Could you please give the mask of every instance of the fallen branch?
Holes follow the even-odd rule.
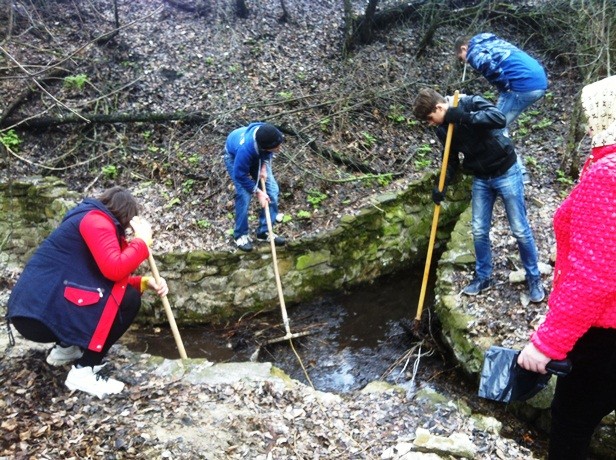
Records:
[[[152,113],[120,114],[73,114],[64,116],[52,117],[38,117],[18,120],[12,119],[5,120],[0,124],[0,128],[4,128],[8,126],[19,126],[20,129],[43,129],[62,125],[82,123],[107,124],[125,123],[181,121],[185,123],[204,123],[210,121],[210,116],[206,114],[196,113],[174,112],[170,113]]]

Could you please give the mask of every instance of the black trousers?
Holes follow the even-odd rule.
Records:
[[[558,378],[551,410],[552,420],[550,433],[549,460],[585,460],[588,456],[589,444],[595,430],[603,418],[616,409],[616,329],[591,328],[585,335],[580,338],[568,356],[572,362],[573,368],[568,376]]]
[[[141,293],[131,286],[128,286],[103,348],[102,352],[96,352],[86,349],[83,355],[75,364],[85,366],[94,366],[100,364],[113,344],[117,342],[128,329],[133,322],[137,315],[141,305]],[[19,333],[25,338],[32,341],[41,343],[54,342],[66,346],[73,345],[64,342],[58,337],[43,323],[35,319],[23,317],[13,317],[11,322]]]

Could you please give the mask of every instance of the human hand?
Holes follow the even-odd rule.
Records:
[[[434,187],[432,191],[432,200],[436,205],[440,205],[442,201],[446,200],[445,199],[446,193],[446,187],[444,187],[442,191],[439,191],[438,187]]]
[[[140,238],[149,246],[153,243],[151,225],[144,219],[138,216],[134,216],[130,221],[130,225],[133,230],[135,238]]]
[[[470,114],[466,112],[460,107],[449,107],[445,114],[444,118],[444,122],[448,124],[451,123],[458,123],[465,122],[470,120]]]
[[[546,366],[551,360],[551,358],[547,356],[535,347],[535,345],[531,342],[522,350],[518,356],[517,362],[519,366],[527,370],[543,374],[547,374]]]
[[[160,283],[156,283],[155,277],[148,277],[147,282],[147,287],[152,290],[157,292],[160,297],[167,295],[169,291],[167,283],[165,279],[161,277],[160,279]]]
[[[257,192],[257,197],[262,208],[264,208],[269,205],[270,200],[269,195],[268,197],[267,193],[262,190],[258,189]]]
[[[267,168],[265,164],[262,165],[259,177],[263,182],[266,182],[267,180]]]

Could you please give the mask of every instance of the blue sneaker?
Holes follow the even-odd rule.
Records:
[[[492,278],[483,279],[481,278],[475,277],[470,284],[465,287],[462,292],[467,295],[474,296],[478,294],[483,291],[488,289],[494,285],[494,282]]]
[[[540,276],[535,278],[527,278],[527,283],[529,291],[529,295],[530,301],[534,303],[538,303],[543,301],[545,297],[545,291],[541,281]]]

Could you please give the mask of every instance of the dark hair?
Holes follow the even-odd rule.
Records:
[[[447,101],[444,97],[432,88],[422,88],[419,92],[415,99],[413,109],[414,116],[421,121],[426,121],[429,114],[435,110],[438,103],[446,103]]]
[[[463,46],[467,46],[469,42],[472,37],[469,35],[464,35],[457,38],[454,44],[454,50],[455,54],[457,54],[461,51],[461,47]]]
[[[118,219],[123,229],[128,228],[132,218],[138,215],[139,207],[134,198],[128,190],[119,186],[115,186],[104,191],[97,199]]]
[[[284,136],[275,126],[268,123],[264,123],[258,127],[255,136],[259,149],[266,150],[275,148],[279,145],[284,141]]]

